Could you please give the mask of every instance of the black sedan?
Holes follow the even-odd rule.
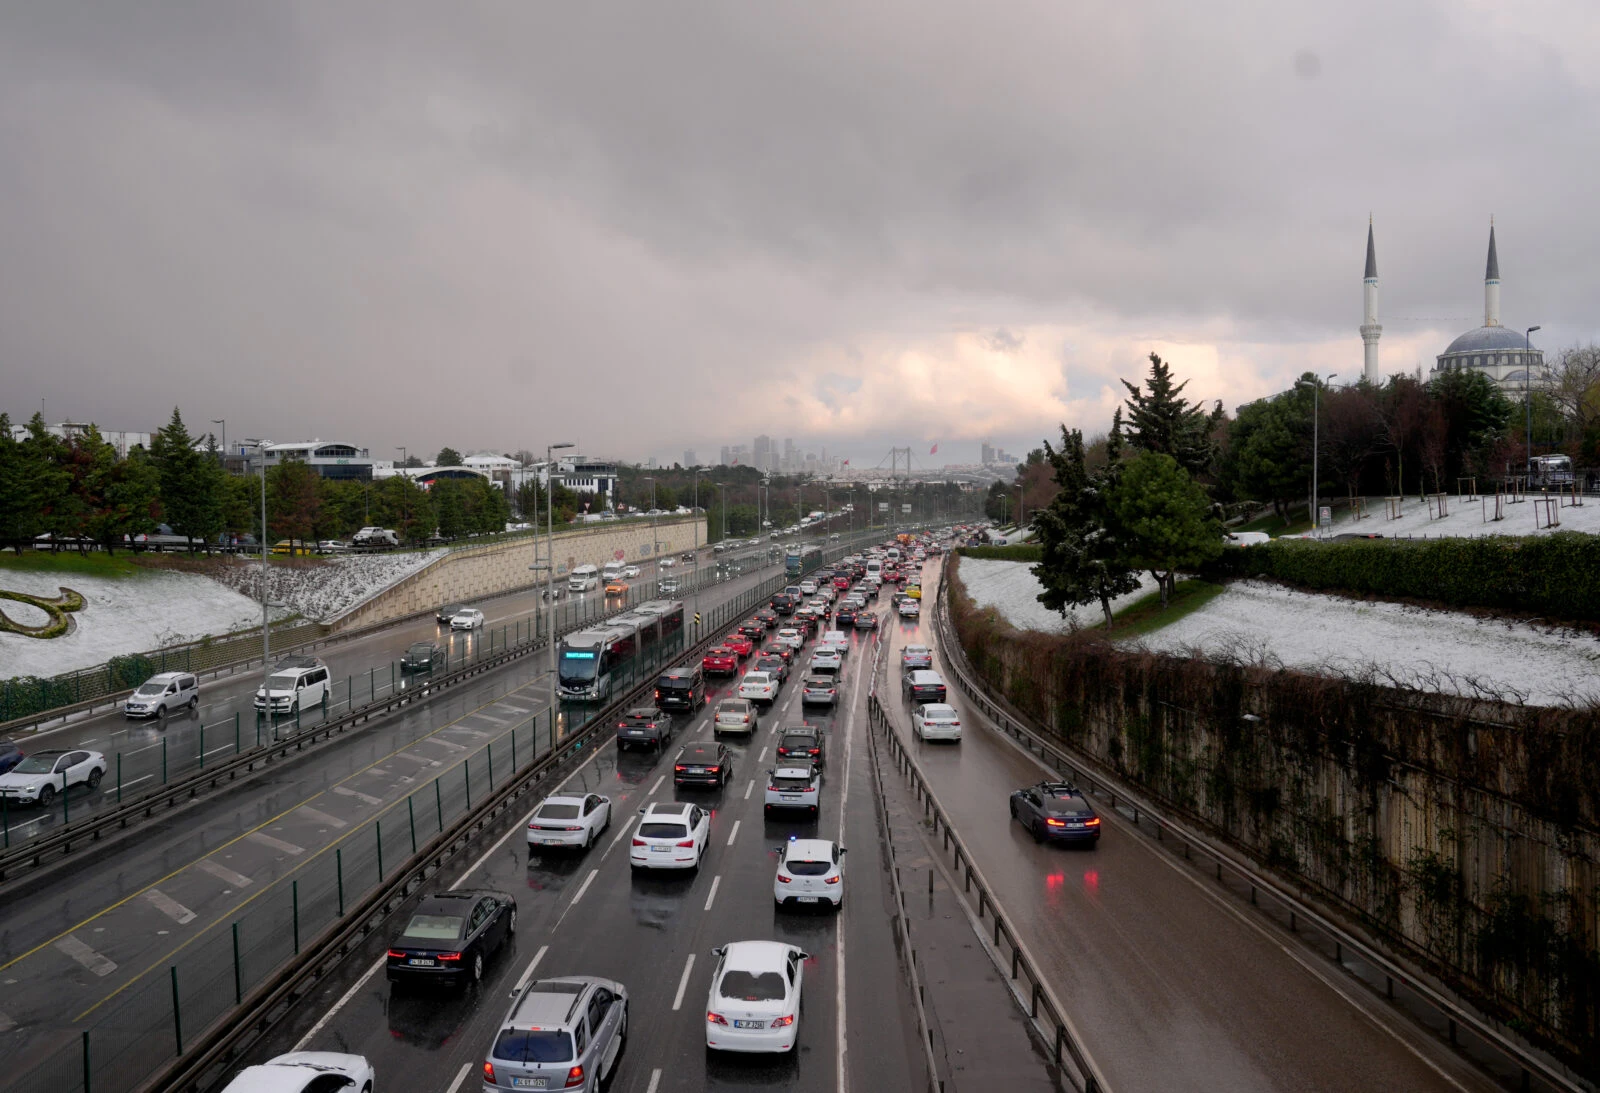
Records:
[[[487,961],[515,932],[517,907],[514,897],[507,893],[489,890],[457,890],[424,897],[399,935],[391,941],[387,951],[386,976],[392,982],[440,982],[463,985],[480,981]]]
[[[879,625],[879,617],[877,612],[863,608],[858,610],[854,618],[854,629],[859,630],[868,630],[877,629]]]
[[[842,630],[854,628],[856,624],[857,608],[847,605],[838,607],[834,617],[835,628]]]
[[[754,662],[753,670],[768,672],[775,676],[780,684],[787,681],[790,670],[789,661],[783,656],[775,651],[763,651]]]
[[[444,665],[444,657],[440,647],[437,643],[423,641],[411,644],[401,659],[400,668],[403,673],[420,672],[431,672]]]
[[[1013,792],[1010,798],[1010,816],[1028,829],[1037,843],[1046,841],[1096,844],[1100,836],[1101,820],[1082,792],[1070,783],[1045,781],[1031,787]]]
[[[722,787],[726,784],[732,773],[732,755],[727,746],[718,742],[690,743],[681,749],[674,762],[673,780],[674,786],[699,785]]]
[[[442,605],[436,612],[436,621],[442,625],[448,625],[455,615],[460,613],[464,609],[465,605],[457,603]]]

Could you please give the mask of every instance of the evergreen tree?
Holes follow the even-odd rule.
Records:
[[[322,514],[318,475],[308,464],[297,461],[286,461],[270,469],[267,477],[268,499],[268,540],[284,539],[304,541],[314,540]]]
[[[5,537],[15,540],[31,540],[44,533],[61,534],[59,526],[70,507],[70,477],[64,466],[63,443],[48,431],[42,413],[36,412],[28,423],[26,434],[14,447],[14,496],[16,507]]]
[[[430,492],[434,505],[435,518],[437,522],[437,534],[447,539],[454,539],[465,535],[468,530],[467,516],[460,483],[454,479],[440,478],[434,481]]]
[[[1160,589],[1164,608],[1175,586],[1175,570],[1192,567],[1217,557],[1222,549],[1222,527],[1212,514],[1207,494],[1170,455],[1145,451],[1128,461],[1108,500],[1119,526],[1125,530],[1129,563],[1150,570]]]
[[[1287,524],[1289,502],[1304,497],[1310,481],[1311,397],[1298,388],[1272,398],[1241,406],[1230,430],[1227,456],[1222,467],[1222,481],[1233,497],[1269,502]]]
[[[435,458],[435,465],[439,467],[446,467],[461,466],[463,456],[456,450],[448,446],[441,449]]]
[[[1110,600],[1136,590],[1140,585],[1107,498],[1116,492],[1120,471],[1120,409],[1108,442],[1110,460],[1104,473],[1091,473],[1086,466],[1082,432],[1063,428],[1060,450],[1045,443],[1046,456],[1052,465],[1059,491],[1047,507],[1035,514],[1032,524],[1042,551],[1042,561],[1031,570],[1045,588],[1037,599],[1046,606],[1065,614],[1071,606],[1101,603],[1107,627],[1112,619]]]
[[[12,426],[8,415],[0,412],[0,546],[32,537],[28,529],[34,514],[28,500],[29,485],[24,474],[21,446],[12,435]]]
[[[1127,443],[1134,449],[1169,455],[1193,478],[1210,473],[1217,452],[1211,438],[1214,426],[1222,418],[1223,412],[1219,401],[1210,414],[1181,396],[1189,381],[1175,384],[1169,367],[1156,353],[1150,353],[1150,372],[1143,389],[1125,380],[1121,381],[1128,391]]]
[[[215,454],[198,452],[195,439],[184,425],[179,409],[175,407],[170,422],[152,437],[151,456],[159,474],[161,505],[164,520],[176,534],[186,536],[192,552],[196,538],[208,544],[223,529],[223,473]]]

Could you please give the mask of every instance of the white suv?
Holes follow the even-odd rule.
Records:
[[[631,840],[630,866],[635,869],[698,869],[709,840],[709,814],[698,806],[681,802],[653,803],[640,811],[641,815]]]
[[[783,849],[774,882],[774,899],[779,908],[789,904],[813,905],[827,903],[835,909],[842,907],[844,891],[842,859],[847,850],[830,841],[817,839],[799,839],[791,837]]]
[[[777,810],[798,810],[807,812],[813,817],[818,816],[820,804],[821,774],[809,760],[799,761],[786,761],[784,765],[769,770],[764,799],[764,814],[769,816]]]

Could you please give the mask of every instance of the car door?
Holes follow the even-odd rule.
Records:
[[[603,1079],[610,1075],[621,1045],[619,1034],[622,1007],[618,998],[602,986],[592,994],[587,1007],[587,1021],[597,1057],[601,1061],[597,1076]]]
[[[70,786],[70,779],[71,769],[74,763],[74,756],[81,753],[69,753],[58,757],[52,769],[52,778],[57,789],[63,791]]]
[[[1043,808],[1042,799],[1036,790],[1030,790],[1024,796],[1024,819],[1029,827],[1036,825],[1038,818],[1042,813]]]
[[[697,845],[696,855],[697,861],[704,854],[709,836],[709,821],[706,813],[696,806],[691,808],[690,816],[691,830],[695,832],[695,838]]]
[[[798,952],[791,950],[787,957],[786,965],[794,1012],[798,1014],[803,981],[803,966]]]
[[[597,832],[603,827],[606,817],[605,800],[597,795],[590,794],[586,797],[583,810],[586,826],[590,832]]]
[[[474,948],[486,958],[492,946],[491,925],[494,901],[485,896],[475,904],[469,918],[464,949],[470,951]]]

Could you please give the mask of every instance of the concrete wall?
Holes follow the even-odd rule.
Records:
[[[333,632],[357,628],[431,610],[446,602],[464,602],[533,585],[542,576],[528,570],[536,562],[535,541],[532,537],[449,551],[432,564],[368,598],[327,623]],[[652,528],[648,522],[629,522],[608,526],[593,527],[556,533],[553,544],[559,580],[574,566],[585,564],[601,565],[619,558],[641,565],[652,559]],[[653,533],[663,555],[674,555],[693,548],[696,540],[695,520],[687,517],[658,521]],[[705,519],[700,518],[698,542],[706,543]],[[542,555],[544,539],[536,540]]]

